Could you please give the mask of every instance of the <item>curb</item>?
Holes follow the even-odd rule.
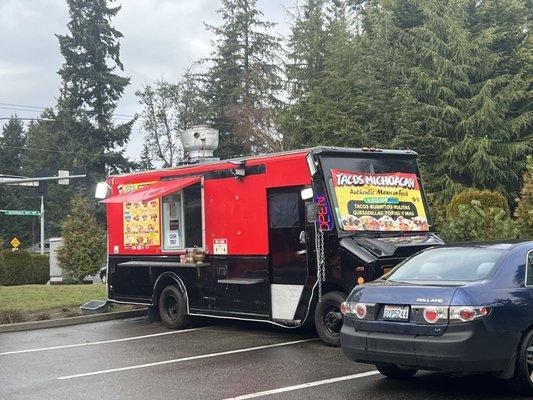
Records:
[[[58,319],[45,320],[41,321],[34,321],[0,325],[0,333],[24,331],[29,330],[42,329],[75,325],[89,323],[136,317],[147,316],[147,309],[141,309],[139,310],[131,310],[89,315]]]

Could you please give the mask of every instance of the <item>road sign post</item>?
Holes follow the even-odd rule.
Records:
[[[4,212],[6,216],[16,216],[14,215],[23,216],[40,216],[40,239],[41,244],[40,253],[44,255],[44,237],[45,233],[44,208],[44,204],[45,186],[48,181],[56,181],[60,184],[64,185],[68,185],[71,179],[85,178],[87,174],[80,174],[70,175],[70,171],[60,170],[58,172],[58,176],[40,176],[32,178],[20,177],[7,177],[0,174],[0,184],[16,185],[39,184],[38,189],[42,189],[38,194],[41,200],[40,211],[20,210],[0,210],[0,212]]]

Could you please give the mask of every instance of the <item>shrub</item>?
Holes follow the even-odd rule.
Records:
[[[105,260],[106,242],[106,237],[105,232],[98,223],[89,202],[83,197],[78,196],[73,198],[69,215],[66,218],[63,225],[62,236],[64,240],[64,245],[58,250],[58,258],[60,265],[67,273],[71,277],[81,282],[87,276],[96,274]]]
[[[508,217],[510,214],[509,205],[507,199],[499,192],[487,190],[468,189],[454,195],[452,199],[446,208],[446,217],[448,220],[459,216],[459,209],[460,205],[471,205],[472,201],[478,201],[480,204],[482,209],[495,208],[502,209]]]
[[[22,250],[16,251],[4,251],[3,256],[5,268],[3,283],[5,285],[18,285],[31,283],[32,267],[32,259],[29,253]]]
[[[32,260],[32,264],[31,279],[30,283],[35,284],[46,284],[50,278],[49,257],[48,255],[32,254],[31,256]]]
[[[524,173],[523,184],[521,191],[521,195],[519,199],[517,199],[517,207],[515,212],[515,216],[520,226],[520,231],[521,237],[526,238],[533,239],[533,157],[528,157],[528,170]]]
[[[471,204],[460,204],[458,208],[458,216],[454,218],[449,219],[441,232],[444,240],[451,242],[484,241],[518,238],[519,233],[518,223],[510,218],[506,210],[499,208],[487,208],[482,206],[481,202],[472,199]]]
[[[4,281],[6,280],[6,269],[3,256],[3,253],[0,249],[0,286],[3,285],[4,285]]]

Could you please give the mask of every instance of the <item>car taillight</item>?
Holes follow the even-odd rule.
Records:
[[[340,306],[340,310],[343,315],[345,316],[350,313],[350,308],[348,303],[346,302],[342,302]]]
[[[373,315],[374,313],[375,304],[356,303],[350,302],[342,302],[340,306],[340,311],[344,316],[355,317],[359,319],[374,319]]]
[[[459,306],[453,306],[449,307],[441,306],[412,306],[415,322],[423,324],[450,323],[461,323],[468,322],[482,318],[490,314],[491,308],[487,307]]]
[[[432,324],[434,323],[447,321],[448,317],[448,311],[446,307],[425,307],[423,310],[423,316],[425,321]]]
[[[355,303],[355,314],[359,319],[363,319],[366,317],[367,313],[367,309],[365,304],[361,303],[357,303],[356,305]]]
[[[487,316],[490,312],[490,307],[483,307],[461,306],[452,306],[449,310],[449,319],[451,323],[458,322],[467,322]]]

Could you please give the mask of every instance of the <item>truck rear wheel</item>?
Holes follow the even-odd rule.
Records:
[[[159,312],[162,323],[168,328],[173,329],[180,329],[186,326],[188,320],[185,297],[177,286],[168,286],[163,289],[159,298]]]
[[[340,308],[340,304],[347,298],[344,292],[334,291],[326,294],[322,297],[321,301],[317,303],[315,310],[315,326],[318,334],[323,342],[330,346],[340,347],[340,332],[343,321],[343,317]]]

